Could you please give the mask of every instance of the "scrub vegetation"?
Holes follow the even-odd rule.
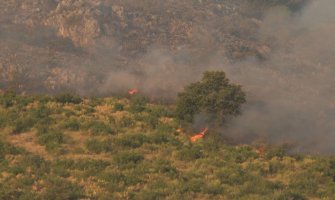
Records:
[[[334,199],[335,189],[334,177],[335,173],[335,157],[288,154],[285,148],[265,145],[229,145],[223,140],[218,140],[210,129],[204,139],[191,143],[189,137],[193,134],[186,131],[177,131],[180,126],[180,119],[176,118],[175,105],[161,105],[149,103],[146,99],[139,96],[124,98],[113,97],[103,98],[82,98],[69,94],[55,96],[22,96],[8,92],[0,96],[0,199],[147,199],[274,199],[281,200],[324,199]]]

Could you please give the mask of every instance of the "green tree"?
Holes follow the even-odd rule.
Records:
[[[209,114],[213,116],[217,120],[221,122],[225,120],[228,116],[235,116],[241,113],[241,105],[246,102],[245,94],[242,90],[241,85],[232,84],[226,76],[223,71],[205,71],[202,80],[191,84],[183,89],[185,90],[178,94],[176,113],[179,119],[188,122],[192,122],[196,114]]]

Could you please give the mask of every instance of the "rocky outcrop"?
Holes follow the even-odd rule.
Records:
[[[192,55],[195,59],[204,60],[211,55],[219,53],[228,59],[236,60],[252,56],[257,56],[265,60],[272,46],[256,37],[258,26],[262,23],[258,12],[248,10],[247,5],[251,1],[239,0],[200,0],[196,1],[192,0],[179,1],[175,0],[164,1],[158,0],[151,1],[119,0],[7,0],[0,2],[0,43],[2,47],[0,51],[0,69],[1,75],[0,86],[18,85],[25,90],[42,90],[51,91],[71,85],[79,86],[87,84],[91,86],[98,82],[103,83],[107,74],[113,71],[130,67],[135,69],[137,65],[144,65],[140,62],[152,48],[167,49],[172,56],[185,53]]]

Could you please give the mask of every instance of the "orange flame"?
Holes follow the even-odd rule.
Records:
[[[256,147],[255,150],[255,152],[259,155],[263,155],[264,154],[266,150],[265,147],[261,146],[260,147]]]
[[[191,142],[194,142],[198,140],[199,139],[203,138],[208,130],[207,126],[204,130],[199,133],[195,135],[190,138]]]
[[[138,90],[136,89],[130,89],[129,91],[128,89],[128,94],[133,95],[137,94],[138,92]]]

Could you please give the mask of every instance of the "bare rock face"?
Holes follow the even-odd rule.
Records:
[[[171,68],[184,67],[193,67],[207,62],[212,55],[220,53],[223,57],[233,60],[242,59],[252,56],[266,58],[271,48],[267,43],[256,38],[258,26],[262,23],[258,12],[248,10],[249,1],[241,0],[201,0],[197,1],[191,0],[180,1],[174,0],[165,1],[161,0],[148,1],[122,0],[7,0],[0,2],[0,68],[1,75],[0,87],[7,87],[18,88],[23,91],[55,92],[65,88],[71,88],[77,91],[98,91],[109,79],[108,74],[122,70],[139,75],[138,68],[145,68],[148,55],[154,49],[165,49],[169,57],[174,61],[168,63]]]
[[[94,43],[94,40],[100,36],[101,32],[100,25],[98,19],[100,17],[101,13],[95,6],[92,1],[61,1],[57,6],[55,10],[51,13],[46,21],[47,25],[53,26],[57,29],[59,37],[67,38],[71,39],[76,46],[80,47],[84,47]]]

